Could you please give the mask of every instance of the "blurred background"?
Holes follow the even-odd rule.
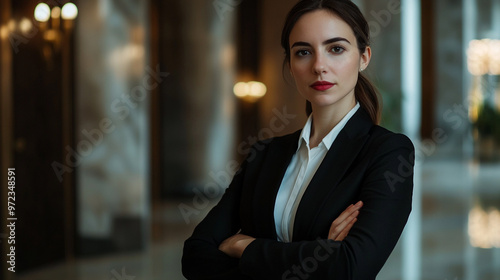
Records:
[[[180,263],[183,242],[220,197],[242,159],[256,140],[289,133],[301,128],[306,120],[304,100],[298,95],[291,79],[282,73],[283,51],[280,46],[280,35],[285,16],[295,1],[281,0],[74,0],[0,0],[0,15],[1,221],[1,278],[26,280],[51,279],[100,279],[111,280],[182,279]],[[413,212],[401,239],[377,279],[500,279],[500,0],[356,0],[371,26],[373,57],[366,72],[382,94],[384,109],[382,126],[411,136],[416,148],[416,168]],[[8,188],[11,176],[15,176],[15,188]],[[15,205],[7,205],[7,197],[14,197]],[[10,240],[16,240],[12,251]],[[15,228],[7,227],[14,220]]]

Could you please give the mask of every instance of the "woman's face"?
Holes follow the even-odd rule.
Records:
[[[331,109],[335,110],[340,108],[351,109],[355,102],[354,90],[360,69],[365,69],[369,62],[372,51],[367,47],[364,53],[360,54],[355,36],[350,26],[339,17],[332,13],[325,10],[318,10],[303,15],[297,22],[291,31],[289,39],[290,47],[290,70],[300,94],[311,103],[313,110]]]

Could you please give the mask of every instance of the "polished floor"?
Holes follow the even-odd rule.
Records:
[[[463,280],[500,280],[500,162],[479,163],[473,160],[466,160],[453,156],[449,153],[437,154],[425,158],[419,165],[417,182],[422,188],[421,221],[416,223],[416,228],[421,238],[420,252],[410,252],[409,256],[420,261],[421,268],[412,267],[412,263],[405,265],[403,258],[405,245],[400,241],[377,279],[391,279],[398,280],[413,270],[419,273],[410,279]],[[203,208],[199,215],[191,217],[196,219],[187,224],[182,217],[178,207],[182,203],[190,204],[193,202],[174,200],[167,203],[153,212],[154,229],[153,234],[153,242],[147,252],[124,255],[108,256],[92,259],[78,260],[71,263],[62,263],[18,276],[16,279],[25,280],[73,279],[78,280],[172,280],[184,279],[180,272],[180,259],[183,241],[187,238],[198,221],[211,206]]]

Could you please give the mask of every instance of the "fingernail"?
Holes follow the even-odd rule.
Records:
[[[356,203],[356,206],[361,206],[362,205],[362,201],[360,201]]]

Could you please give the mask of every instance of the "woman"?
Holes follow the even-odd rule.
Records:
[[[307,101],[308,120],[303,129],[294,133],[263,142],[253,158],[244,162],[220,201],[196,228],[193,234],[185,243],[182,262],[184,275],[189,279],[375,279],[394,247],[405,225],[411,209],[414,149],[410,140],[404,135],[396,134],[378,126],[380,111],[376,91],[361,73],[369,64],[371,56],[368,24],[356,6],[348,0],[303,0],[296,4],[288,14],[283,30],[281,43],[285,51],[285,64],[295,81],[298,91]]]

